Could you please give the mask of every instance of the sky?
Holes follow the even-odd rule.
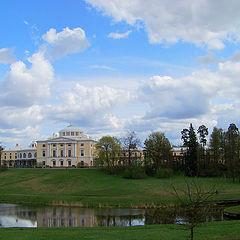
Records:
[[[235,123],[239,128],[240,104],[240,0],[133,0],[129,1],[117,0],[43,0],[39,1],[25,0],[0,0],[0,143],[5,147],[10,147],[16,144],[27,145],[32,141],[46,138],[71,124],[76,126],[95,139],[108,135],[122,137],[129,131],[135,131],[144,142],[150,133],[157,131],[164,132],[172,144],[181,144],[181,130],[188,127],[191,122],[195,129],[204,124],[208,127],[210,134],[214,126],[227,129],[230,123]]]

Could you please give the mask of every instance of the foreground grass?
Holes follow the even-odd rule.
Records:
[[[111,239],[120,240],[160,240],[184,240],[189,238],[189,231],[184,226],[174,225],[148,225],[150,226],[132,227],[109,227],[87,228],[48,228],[26,229],[20,228],[0,229],[0,239],[23,240],[33,239],[36,240],[65,240],[86,239],[113,240]],[[222,240],[232,239],[236,240],[240,238],[240,221],[227,221],[223,222],[215,222],[200,224],[195,230],[194,239],[203,240],[201,239],[211,240],[209,239]]]
[[[240,214],[240,205],[236,206],[234,206],[226,208],[225,207],[225,211],[229,213]]]
[[[108,206],[121,207],[144,207],[165,204],[177,203],[176,196],[173,195],[172,184],[177,188],[182,188],[185,184],[183,176],[175,176],[169,179],[160,179],[148,177],[147,179],[136,180],[126,179],[119,176],[113,176],[107,175],[97,169],[10,169],[0,173],[0,202],[34,204],[66,204],[89,207],[104,207]],[[240,199],[240,187],[239,183],[232,183],[231,179],[217,178],[200,178],[196,181],[206,189],[215,184],[219,194],[213,196],[213,199]]]

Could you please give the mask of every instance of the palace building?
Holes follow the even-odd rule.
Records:
[[[34,167],[36,166],[37,152],[37,147],[35,141],[28,146],[26,147],[22,147],[17,144],[16,145],[14,148],[8,149],[2,151],[1,160],[1,165],[3,165],[9,167],[20,167],[25,168],[30,167]]]
[[[90,167],[94,166],[94,157],[95,147],[96,141],[83,133],[79,128],[70,125],[58,133],[60,134],[53,134],[53,137],[46,140],[37,141],[37,167],[52,167],[56,168],[56,167],[60,168],[67,167]]]

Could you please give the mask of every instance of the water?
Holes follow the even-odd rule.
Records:
[[[42,227],[86,227],[109,226],[134,226],[154,224],[185,224],[187,220],[184,211],[180,210],[177,211],[173,209],[101,209],[97,209],[69,207],[33,207],[10,204],[0,204],[0,227],[4,228],[13,227],[27,227],[31,228]],[[199,221],[212,221],[223,220],[223,212],[222,208],[213,208],[208,216],[204,216]]]

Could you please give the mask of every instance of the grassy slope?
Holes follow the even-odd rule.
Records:
[[[96,169],[74,169],[70,170],[38,169],[9,169],[8,171],[0,173],[0,202],[27,203],[41,204],[64,201],[64,202],[81,204],[85,206],[113,206],[126,207],[135,206],[144,207],[144,205],[157,204],[167,204],[175,202],[176,200],[172,193],[171,183],[177,187],[185,185],[183,176],[176,176],[170,179],[162,179],[150,178],[139,180],[131,180],[122,178],[118,176],[112,176],[106,175],[102,172]],[[232,183],[231,179],[211,178],[203,178],[197,180],[206,188],[210,185],[216,184],[219,194],[214,196],[215,199],[240,199],[240,187],[239,183]]]
[[[112,240],[110,239],[119,240],[160,240],[182,240],[188,239],[189,235],[189,230],[186,230],[183,226],[175,225],[150,225],[152,226],[136,227],[105,227],[99,228],[69,228],[65,229],[61,228],[49,228],[27,229],[18,228],[12,229],[0,229],[0,239],[23,240],[33,239],[36,240],[68,240],[87,239]],[[218,222],[206,223],[201,225],[195,229],[195,239],[201,240],[206,239],[210,240],[211,239],[219,240],[232,239],[239,239],[240,233],[240,221],[226,221],[224,222]]]

